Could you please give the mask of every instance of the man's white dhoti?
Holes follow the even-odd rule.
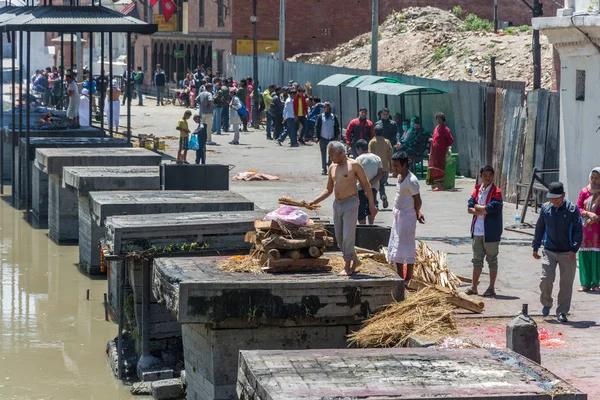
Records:
[[[415,240],[417,219],[415,209],[402,209],[404,210],[393,209],[393,219],[388,248],[387,257],[387,261],[402,264],[415,264],[416,245]]]
[[[120,103],[118,100],[112,102],[112,106],[113,108],[111,113],[111,102],[107,98],[106,102],[105,111],[107,120],[107,124],[110,128],[110,122],[112,118],[112,127],[114,131],[118,131],[120,111]]]

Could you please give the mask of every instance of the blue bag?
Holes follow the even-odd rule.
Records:
[[[195,134],[191,136],[188,143],[188,150],[199,150],[200,148],[199,141],[197,135],[195,135]]]
[[[246,117],[248,114],[248,112],[243,102],[241,101],[240,100],[241,108],[237,110],[238,113],[240,117]]]

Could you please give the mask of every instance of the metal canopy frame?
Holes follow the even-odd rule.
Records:
[[[437,95],[444,94],[447,92],[437,89],[428,87],[408,85],[403,83],[383,82],[378,82],[372,84],[360,86],[359,90],[366,91],[378,94],[385,95],[385,105],[387,108],[388,96],[400,96],[401,106],[401,113],[403,118],[406,118],[405,107],[405,96],[418,95],[419,113],[419,117],[422,122],[422,95]]]
[[[70,0],[70,5],[52,6],[52,0],[40,0],[41,5],[14,6],[10,5],[0,8],[0,43],[4,41],[4,35],[8,36],[12,46],[12,137],[11,150],[13,166],[14,162],[15,149],[23,134],[23,115],[26,111],[25,137],[26,141],[26,154],[30,155],[30,120],[31,32],[53,32],[70,34],[71,47],[70,68],[74,65],[73,48],[74,36],[88,32],[90,49],[89,91],[92,96],[92,59],[93,33],[101,33],[101,57],[104,62],[104,35],[108,33],[109,49],[108,53],[110,74],[108,78],[111,119],[109,126],[110,137],[113,137],[112,121],[113,109],[112,43],[113,33],[127,33],[127,71],[126,90],[129,90],[130,71],[133,65],[132,33],[141,34],[151,34],[158,31],[158,25],[144,22],[102,6],[102,0],[98,0],[98,5],[81,6],[79,0]],[[118,338],[118,378],[123,379],[122,335],[123,329],[123,280],[121,284],[120,308]],[[19,129],[15,129],[16,106],[15,63],[17,52],[15,44],[17,34],[19,38],[19,47],[18,51],[20,63],[19,70]],[[27,221],[31,216],[30,192],[32,177],[31,164],[28,159],[25,166],[26,181],[25,186],[25,206]],[[132,96],[126,96],[128,100],[127,111],[127,142],[131,142],[131,106]],[[11,181],[13,188],[13,206],[17,198],[15,188],[16,178],[21,182],[21,167],[16,172],[14,166]],[[60,35],[62,78],[64,83],[65,62],[64,57],[64,35]],[[23,65],[26,70],[27,88],[27,99],[23,105]],[[2,95],[0,98],[0,127],[4,128],[4,115]],[[103,105],[99,104],[101,121],[99,128],[106,133],[103,121]],[[92,104],[90,100],[90,126],[93,126]],[[27,46],[24,53],[23,44],[24,31],[27,38]],[[3,162],[0,160],[0,179],[3,179]],[[0,139],[0,155],[3,155],[3,140]],[[0,89],[4,83],[4,73],[0,77]],[[4,182],[0,180],[0,192],[3,193]],[[150,352],[147,345],[143,352]],[[99,95],[99,103],[105,96]],[[103,63],[100,73],[103,77]],[[83,72],[81,64],[78,73]],[[0,44],[0,53],[3,46]]]

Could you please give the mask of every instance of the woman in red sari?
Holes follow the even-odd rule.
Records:
[[[437,113],[435,116],[438,126],[434,130],[434,134],[431,140],[431,147],[428,166],[432,184],[436,186],[432,191],[444,191],[445,162],[447,149],[453,144],[453,138],[449,129],[445,123],[447,119],[443,113]]]

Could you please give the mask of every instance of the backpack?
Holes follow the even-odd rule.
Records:
[[[241,108],[237,110],[238,113],[240,117],[246,117],[248,114],[248,112],[243,102],[240,99]]]

